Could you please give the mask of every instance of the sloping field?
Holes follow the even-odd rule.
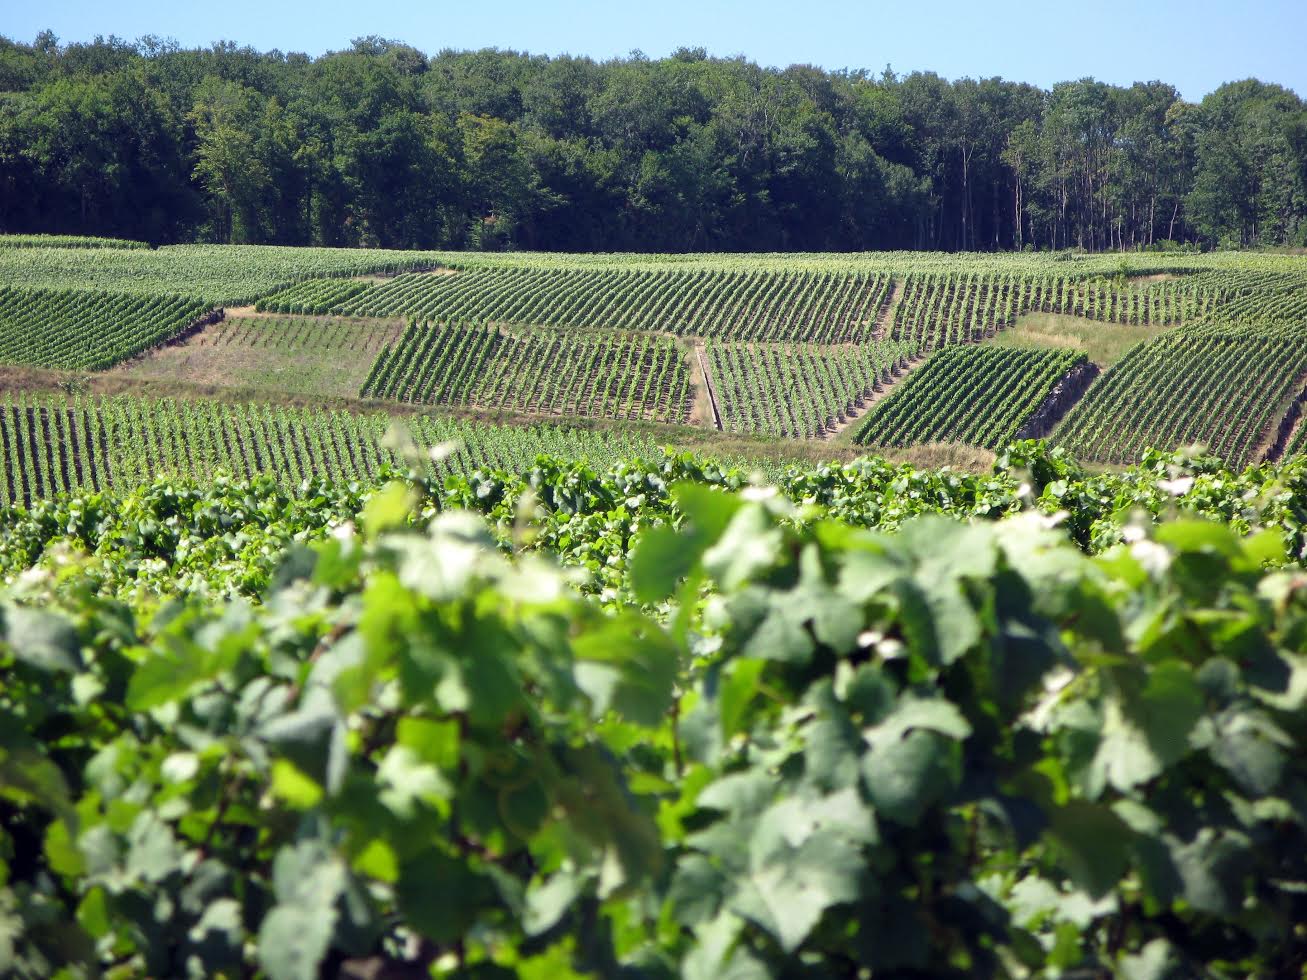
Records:
[[[1023,424],[1048,397],[1059,380],[1086,357],[1080,353],[1056,350],[1018,350],[987,346],[954,346],[935,353],[925,365],[915,371],[888,397],[872,408],[856,434],[857,443],[890,447],[950,441],[995,449],[1014,438]]]

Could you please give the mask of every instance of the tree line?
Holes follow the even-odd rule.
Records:
[[[1251,79],[1225,84],[1195,104],[1160,80],[1119,87],[1087,78],[1047,89],[997,78],[947,80],[930,72],[827,71],[805,65],[776,70],[687,48],[659,60],[639,55],[607,61],[493,50],[424,52],[373,36],[319,58],[222,44],[191,50],[154,38],[63,44],[46,31],[29,44],[0,38],[0,231],[102,235],[145,240],[493,249],[681,251],[923,249],[974,250],[1307,245],[1307,104],[1289,89]]]

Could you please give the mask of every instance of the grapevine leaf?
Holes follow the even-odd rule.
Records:
[[[319,966],[331,945],[338,918],[337,903],[345,888],[345,869],[338,859],[320,843],[310,840],[281,848],[274,862],[273,875],[277,904],[264,919],[258,937],[259,961],[272,980],[314,980],[319,974]]]
[[[863,774],[869,798],[879,812],[889,819],[907,825],[915,823],[929,806],[945,798],[961,781],[961,754],[957,743],[927,729],[914,729],[901,739],[878,739],[864,758]]]
[[[51,612],[6,604],[0,607],[0,625],[4,642],[12,651],[16,659],[46,671],[75,672],[81,668],[80,644],[75,629],[66,619]]]

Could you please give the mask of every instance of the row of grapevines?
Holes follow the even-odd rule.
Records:
[[[1167,280],[1142,287],[1120,287],[1108,280],[1085,280],[1063,277],[951,271],[910,275],[905,279],[901,300],[895,311],[891,335],[929,347],[977,341],[1013,324],[1017,317],[1032,312],[1054,313],[1135,325],[1169,325],[1190,319],[1212,306],[1216,299],[1207,292],[1196,293],[1183,280]]]
[[[671,339],[644,334],[624,335],[616,333],[525,328],[510,333],[494,325],[430,324],[413,321],[398,343],[382,351],[361,391],[362,396],[426,404],[464,405],[535,413],[684,422],[689,416],[689,377],[683,349]]]
[[[1055,440],[1083,459],[1113,463],[1128,462],[1148,446],[1171,447],[1200,443],[1234,464],[1248,463],[1278,421],[1278,413],[1307,375],[1307,333],[1300,327],[1268,327],[1209,324],[1137,346],[1091,387],[1054,432]]]
[[[894,447],[934,442],[959,442],[995,449],[1013,439],[1021,427],[1073,366],[1086,360],[1084,355],[1070,350],[1017,349],[968,345],[949,347],[939,351],[905,379],[897,389],[871,409],[856,436],[858,443]]]
[[[313,248],[280,246],[181,245],[149,250],[108,248],[95,249],[47,247],[0,249],[0,282],[27,288],[66,289],[131,293],[157,296],[182,295],[201,297],[212,306],[238,306],[305,279],[396,273],[433,267],[438,260],[432,253],[371,249]]]
[[[388,415],[300,409],[263,405],[233,406],[216,402],[120,397],[93,398],[13,395],[0,397],[0,502],[27,503],[76,488],[133,487],[164,473],[207,480],[220,471],[244,478],[266,473],[289,485],[316,476],[345,481],[373,479],[385,466],[400,465],[404,461],[382,443],[393,421]],[[656,447],[650,440],[613,432],[595,432],[545,425],[516,427],[487,425],[450,418],[415,416],[404,421],[416,443],[429,446],[456,441],[462,448],[436,466],[439,473],[464,473],[483,466],[522,470],[540,453],[588,459],[604,465],[623,457],[653,454]]]
[[[894,377],[916,353],[914,345],[899,341],[872,341],[854,346],[755,344],[708,342],[705,351],[723,428],[735,432],[753,432],[792,438],[808,438],[824,435],[839,423],[845,422],[880,385]]]
[[[318,319],[279,319],[268,317],[233,317],[221,321],[203,333],[197,342],[203,346],[282,349],[307,352],[347,351],[376,354],[387,344],[395,341],[401,332],[400,324],[375,320],[350,320],[342,318]]]
[[[649,271],[507,268],[468,271],[457,275],[407,275],[385,282],[335,307],[336,312],[368,316],[409,315],[431,320],[468,319],[568,327],[603,327],[750,340],[793,340],[828,343],[865,339],[887,297],[890,280],[886,275],[793,272]]]
[[[128,358],[171,337],[206,313],[207,303],[191,298],[74,291],[34,290],[0,286],[0,362],[79,370],[99,370]]]
[[[0,248],[76,248],[149,249],[150,245],[145,242],[130,240],[90,236],[31,234],[15,234],[11,235],[0,235]]]

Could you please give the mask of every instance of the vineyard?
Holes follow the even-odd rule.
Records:
[[[741,340],[846,343],[867,339],[888,296],[890,278],[884,274],[783,272],[674,271],[539,269],[470,270],[456,275],[403,275],[359,293],[333,307],[335,313],[364,316],[411,316],[427,320],[471,320],[577,328],[611,328]]]
[[[507,331],[493,324],[430,324],[414,321],[396,344],[383,350],[361,392],[363,396],[416,403],[497,408],[532,414],[685,422],[690,410],[689,376],[683,349],[673,341],[659,336],[538,329]]]
[[[76,370],[101,370],[165,340],[205,315],[209,307],[202,301],[170,296],[150,296],[76,291],[31,290],[0,286],[0,362]]]
[[[20,976],[651,978],[985,977],[1292,977],[1307,963],[1307,656],[1307,277],[1297,256],[553,256],[0,243],[0,497],[0,974]],[[975,465],[925,469],[901,461],[928,443],[961,443]],[[1066,343],[1110,332],[1115,346],[1101,365]],[[1038,314],[1050,320],[1015,346],[1010,339]]]
[[[307,359],[346,352],[375,355],[400,335],[402,327],[394,322],[371,320],[352,320],[343,318],[273,317],[234,317],[222,319],[197,339],[200,346],[233,347],[273,351],[293,351],[303,354]]]
[[[1238,466],[1254,460],[1268,433],[1272,432],[1289,399],[1307,384],[1307,324],[1297,327],[1248,325],[1236,326],[1214,323],[1183,331],[1135,348],[1092,387],[1053,434],[1055,440],[1083,459],[1111,463],[1133,462],[1147,447],[1201,444]]]
[[[256,311],[289,314],[305,314],[320,315],[329,313],[346,301],[373,288],[370,282],[353,279],[309,279],[260,299],[256,304]]]
[[[1136,459],[1149,444],[1169,448],[1195,439],[1245,462],[1265,451],[1299,390],[1292,338],[1307,319],[1307,272],[1294,256],[1143,256],[874,254],[870,255],[644,256],[487,255],[264,247],[179,246],[145,250],[130,243],[29,236],[0,239],[0,363],[83,373],[123,365],[122,376],[155,381],[167,395],[184,386],[342,399],[355,397],[494,415],[713,425],[729,433],[785,439],[834,439],[895,447],[940,440],[994,447],[1015,433],[1047,392],[1058,360],[1039,351],[1083,349],[1085,335],[1113,354],[1102,379],[1075,388],[1057,437],[1085,459],[1115,463]],[[930,352],[962,345],[1034,351],[1028,356],[977,354],[933,361],[899,384],[903,368]],[[934,380],[959,385],[985,423],[970,424]],[[1018,339],[1031,314],[1047,315],[1049,324]],[[1273,451],[1298,442],[1296,432],[1278,437]],[[1222,400],[1219,384],[1242,385]]]
[[[126,396],[100,399],[12,396],[0,398],[0,502],[28,504],[61,492],[79,489],[130,488],[164,474],[207,480],[219,472],[242,478],[267,475],[290,487],[314,476],[347,482],[372,479],[385,467],[403,465],[404,459],[384,443],[393,421],[382,413],[362,414],[256,405],[236,407],[213,402],[144,399]],[[654,453],[652,441],[611,431],[595,432],[546,425],[526,427],[494,426],[428,416],[406,418],[405,427],[416,444],[428,446],[457,442],[458,450],[434,465],[436,476],[490,466],[523,471],[540,452],[607,465],[621,458]]]
[[[1053,313],[1139,326],[1179,324],[1213,307],[1220,295],[1215,288],[1200,289],[1182,280],[1167,280],[1142,286],[1120,286],[1107,279],[1080,280],[1051,276],[1016,277],[1010,274],[943,272],[907,276],[893,325],[893,337],[931,347],[982,340],[1011,325],[1021,315],[1032,312]]]
[[[955,442],[995,449],[1014,439],[1024,422],[1039,408],[1057,383],[1085,357],[1069,350],[1024,350],[977,346],[953,346],[934,353],[924,365],[913,372],[889,396],[872,407],[856,433],[856,442],[888,448],[935,442]]]
[[[431,267],[438,259],[431,253],[359,249],[306,248],[271,246],[176,245],[157,249],[46,247],[0,249],[0,284],[28,288],[124,293],[153,296],[180,295],[200,297],[212,306],[239,306],[303,280],[397,273],[413,269]]]
[[[1130,473],[1087,479],[1046,447],[1028,443],[985,478],[866,462],[791,474],[779,492],[737,491],[746,478],[685,457],[617,463],[599,473],[569,460],[535,460],[529,471],[343,488],[313,482],[291,496],[264,480],[197,486],[165,476],[132,493],[77,497],[5,515],[0,567],[15,584],[0,596],[4,952],[15,976],[503,977],[539,980],[623,977],[1122,977],[1297,977],[1307,916],[1307,766],[1302,555],[1303,463],[1239,475],[1206,460],[1158,455]],[[1134,502],[1163,519],[1131,524],[1129,546],[1111,515]],[[1107,523],[1104,557],[1089,557],[1069,534]]]
[[[7,248],[77,248],[96,249],[101,248],[124,249],[150,249],[149,244],[144,242],[91,236],[34,234],[30,235],[14,234],[16,235],[0,235],[0,249]]]
[[[760,433],[783,438],[810,438],[822,436],[848,420],[876,390],[896,376],[916,354],[916,347],[905,342],[875,341],[855,346],[786,345],[709,342],[705,349],[723,428],[731,432]]]

